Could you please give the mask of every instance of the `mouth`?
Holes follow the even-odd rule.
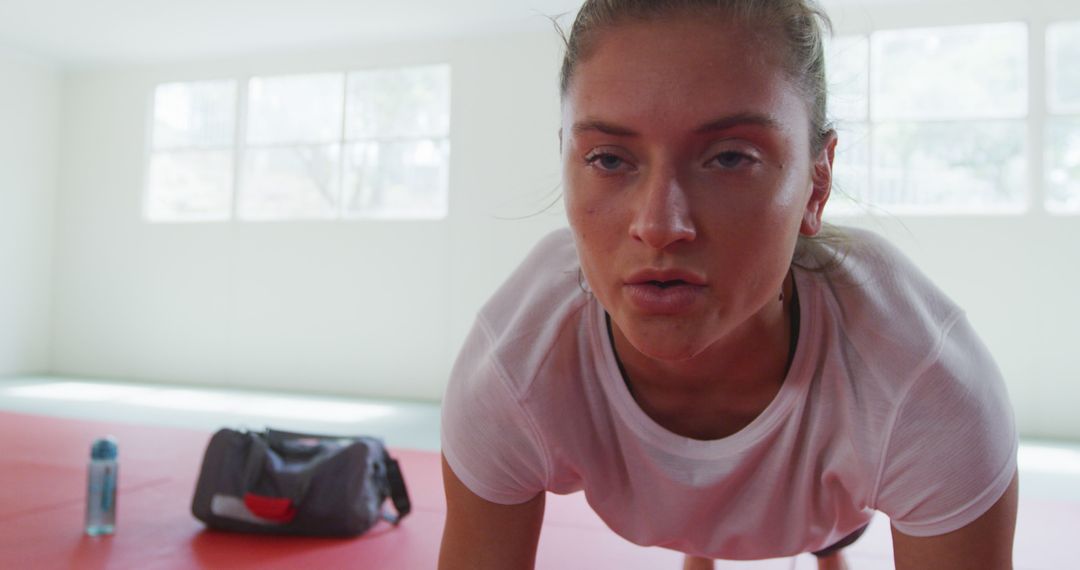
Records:
[[[687,269],[673,268],[662,269],[647,268],[636,272],[628,276],[624,283],[631,285],[641,285],[665,289],[683,286],[706,286],[706,280],[703,274]]]
[[[689,285],[689,283],[683,280],[679,279],[662,281],[658,280],[651,280],[644,283],[644,284],[656,287],[660,289],[667,289],[672,287],[676,287],[682,285]]]
[[[627,282],[623,290],[629,303],[638,313],[654,315],[673,315],[682,313],[700,304],[705,297],[706,285],[694,281],[694,277],[681,278],[673,276],[657,276],[653,275]]]

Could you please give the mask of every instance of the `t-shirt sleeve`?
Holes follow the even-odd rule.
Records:
[[[961,313],[956,316],[939,346],[938,356],[912,384],[897,410],[890,436],[885,442],[875,507],[888,515],[898,531],[911,536],[934,536],[957,530],[972,522],[994,505],[1008,487],[1016,471],[1018,439],[1013,413],[1002,376],[988,351]]]
[[[501,504],[519,504],[529,500],[545,490],[548,472],[546,455],[533,419],[519,401],[494,354],[492,336],[481,317],[474,326],[455,364],[442,404],[441,429],[442,452],[454,473],[472,492],[489,501]]]

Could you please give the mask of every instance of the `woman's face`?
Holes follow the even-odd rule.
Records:
[[[755,332],[781,309],[777,301],[800,232],[811,236],[819,230],[821,211],[828,196],[833,139],[818,157],[811,156],[809,116],[806,101],[769,52],[769,41],[711,19],[678,18],[659,22],[625,23],[600,32],[587,58],[579,63],[563,103],[562,156],[568,215],[586,279],[618,329],[637,350],[655,359],[680,360],[696,356],[718,341]]]

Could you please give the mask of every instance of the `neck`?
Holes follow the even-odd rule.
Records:
[[[645,412],[667,428],[669,423],[694,422],[698,416],[705,421],[723,414],[754,418],[772,401],[784,381],[791,356],[793,333],[791,319],[793,312],[794,285],[790,272],[783,285],[783,298],[764,308],[756,318],[693,358],[677,361],[664,361],[648,357],[636,350],[613,323],[609,323],[615,350],[631,393]]]

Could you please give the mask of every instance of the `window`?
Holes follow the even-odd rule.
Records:
[[[829,107],[839,138],[834,169],[834,192],[829,202],[830,213],[853,213],[858,211],[858,203],[867,201],[870,185],[869,171],[870,155],[869,109],[869,44],[867,36],[853,36],[833,39],[827,46]]]
[[[1076,62],[1080,61],[1080,22],[1054,24],[1047,29],[1048,105],[1049,116],[1047,121],[1045,142],[1046,210],[1057,213],[1080,213],[1080,69]]]
[[[149,161],[147,191],[144,204],[146,217],[154,221],[183,221],[224,220],[229,218],[232,195],[236,81],[207,81],[203,82],[163,84],[157,87],[153,117],[153,131]]]
[[[1027,147],[1026,142],[1027,93],[1027,28],[1019,23],[881,31],[866,37],[838,38],[828,50],[830,85],[834,92],[832,108],[842,141],[837,160],[837,184],[842,192],[895,213],[960,213],[1019,212],[1026,206]],[[839,211],[852,210],[841,203]]]
[[[303,219],[336,218],[340,209],[340,152],[344,104],[344,74],[324,74],[250,79],[248,84],[247,113],[243,167],[237,206],[239,218],[248,220]]]
[[[449,67],[355,73],[349,75],[348,112],[346,123],[344,216],[349,217],[442,217],[446,214],[449,153]]]
[[[251,78],[239,94],[235,82],[160,84],[155,93],[153,147],[147,187],[147,217],[153,221],[214,220],[295,220],[384,218],[403,219],[436,219],[446,216],[448,201],[449,123],[449,66],[442,65],[413,68]],[[202,121],[191,127],[191,115]],[[196,150],[213,156],[195,155]]]

